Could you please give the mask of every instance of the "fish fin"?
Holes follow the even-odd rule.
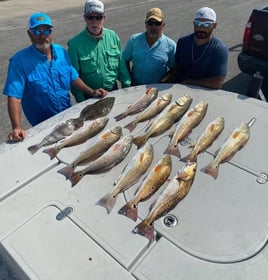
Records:
[[[242,147],[240,147],[236,152],[232,152],[228,157],[221,162],[222,163],[223,163],[227,162],[231,160],[237,151],[238,153],[239,149],[240,151]]]
[[[129,202],[125,204],[118,212],[118,213],[126,216],[134,221],[138,220],[137,219],[138,213],[137,215],[138,210],[137,205],[133,205]]]
[[[164,152],[164,154],[167,154],[175,156],[179,158],[181,158],[181,155],[179,150],[178,147],[171,144],[170,143]]]
[[[74,172],[71,174],[70,175],[68,179],[71,181],[72,187],[73,187],[81,180],[84,175],[82,173],[78,172]]]
[[[157,201],[157,199],[155,199],[152,203],[149,208],[149,212],[152,210],[155,205]]]
[[[218,168],[214,167],[210,164],[200,170],[201,171],[212,176],[214,179],[217,179],[218,175]]]
[[[139,234],[147,238],[151,241],[153,241],[155,237],[154,236],[154,224],[149,224],[145,221],[147,220],[144,220],[134,228],[132,232],[136,234]]]
[[[134,192],[134,197],[136,195],[141,188],[142,186],[142,184],[140,184],[136,189]]]
[[[133,139],[134,144],[136,144],[138,148],[142,147],[147,141],[148,140],[146,136],[142,135],[143,136],[138,136]]]
[[[136,127],[137,123],[134,121],[133,121],[129,123],[125,126],[123,127],[129,130],[129,132],[132,132]]]
[[[109,193],[104,196],[98,201],[97,201],[96,205],[102,206],[107,209],[107,214],[111,214],[110,213],[112,210],[116,202],[117,198],[117,196],[110,193]]]
[[[186,161],[193,162],[197,162],[197,155],[194,155],[190,153],[191,154],[189,154],[186,156],[180,159],[182,162],[188,162]]]
[[[127,117],[127,115],[124,111],[124,113],[122,113],[114,117],[115,120],[118,121],[119,121]]]
[[[41,145],[39,144],[35,144],[37,145],[33,145],[27,148],[30,153],[33,154],[37,152],[41,147]]]
[[[148,87],[145,92],[145,94],[149,94],[152,88],[153,87]]]
[[[67,166],[63,168],[58,170],[57,172],[65,176],[66,180],[69,179],[70,176],[74,173],[74,169],[71,165],[67,165]]]
[[[82,127],[84,124],[84,120],[81,118],[79,117],[72,120],[73,121],[74,129],[75,131]]]
[[[188,147],[191,148],[195,147],[196,143],[196,141],[194,140],[192,141],[191,141]]]
[[[50,147],[52,148],[44,149],[43,152],[48,154],[49,155],[51,160],[55,158],[58,152],[58,150],[54,147]]]

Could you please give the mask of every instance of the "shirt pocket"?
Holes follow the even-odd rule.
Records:
[[[61,88],[66,90],[70,90],[70,86],[71,80],[70,75],[71,77],[71,68],[62,67],[62,69],[60,66],[59,71],[59,80],[60,86]]]
[[[39,92],[39,93],[43,92],[47,93],[49,89],[47,77],[44,73],[40,72],[30,72],[32,73],[28,74],[27,79],[29,86],[32,90],[32,92]]]
[[[160,65],[166,67],[167,65],[168,60],[168,56],[166,52],[162,51],[155,51],[152,56],[152,63],[153,63],[160,66]]]
[[[119,49],[114,49],[112,50],[106,51],[107,57],[107,63],[108,69],[113,70],[117,70],[119,66],[119,62],[121,53]]]
[[[80,69],[81,73],[87,75],[85,74],[90,74],[98,72],[97,71],[97,60],[96,56],[92,54],[93,55],[90,55],[83,57],[80,58]]]

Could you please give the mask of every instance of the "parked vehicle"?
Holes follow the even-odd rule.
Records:
[[[249,74],[253,77],[251,86],[248,92],[249,96],[259,97],[259,98],[268,100],[268,27],[268,7],[261,9],[253,9],[253,10],[246,24],[244,32],[242,50],[238,56],[238,65],[241,71],[245,73]],[[258,92],[261,87],[262,91]],[[260,96],[253,96],[258,94]]]

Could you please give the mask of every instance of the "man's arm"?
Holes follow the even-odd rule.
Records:
[[[213,77],[198,79],[187,79],[181,82],[183,84],[188,84],[200,86],[215,89],[219,89],[221,88],[225,77],[223,76],[216,76],[218,77]]]
[[[215,89],[219,89],[221,88],[225,78],[225,76],[217,76],[213,77],[204,78],[196,79],[187,79],[183,81],[180,81],[181,84],[188,84],[200,86]],[[177,64],[175,64],[174,68],[168,73],[170,82],[177,83],[177,74],[179,70],[179,65]]]
[[[9,141],[22,141],[26,136],[26,132],[22,129],[21,124],[21,113],[22,115],[21,108],[21,100],[17,98],[12,97],[8,97],[7,106],[8,104],[8,111],[11,122],[12,128],[12,132],[9,133],[8,138]]]
[[[104,97],[106,96],[108,92],[102,88],[101,88],[94,90],[90,87],[85,84],[82,80],[81,78],[77,78],[76,80],[72,82],[71,86],[82,92],[86,95],[90,97]]]

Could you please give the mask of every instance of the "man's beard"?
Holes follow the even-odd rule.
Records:
[[[148,37],[152,39],[157,39],[159,36],[160,35],[156,32],[148,32]]]
[[[210,37],[211,33],[211,32],[200,31],[196,31],[195,33],[195,37],[198,39],[205,39],[209,37]]]
[[[40,50],[40,51],[44,51],[50,48],[51,44],[52,43],[48,43],[44,42],[46,43],[40,44],[36,43],[34,44],[36,48]]]

